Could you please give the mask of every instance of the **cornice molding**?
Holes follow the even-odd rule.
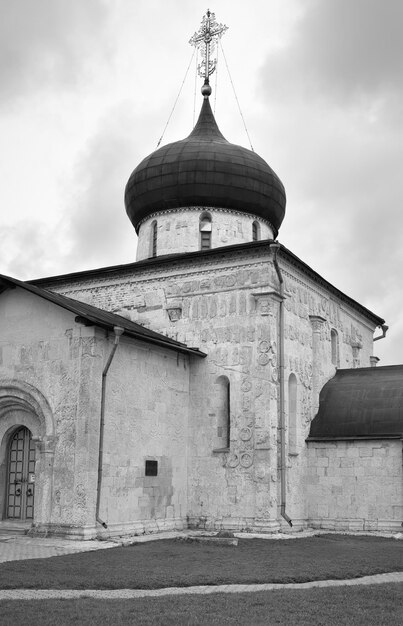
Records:
[[[264,224],[271,228],[272,232],[275,234],[276,230],[270,221],[262,217],[253,215],[253,214],[236,210],[218,207],[204,206],[190,206],[188,207],[180,207],[173,209],[169,209],[157,210],[140,220],[137,227],[139,231],[142,224],[143,224],[149,220],[156,219],[158,216],[176,213],[197,212],[201,213],[207,211],[211,213],[220,212],[238,216],[246,217],[252,221],[256,221]]]

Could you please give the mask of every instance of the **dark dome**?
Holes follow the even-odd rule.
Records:
[[[325,384],[320,393],[319,410],[316,417],[312,420],[308,440],[317,440],[373,438],[401,438],[403,434],[403,365],[337,370],[335,376]]]
[[[269,165],[257,154],[243,147],[229,143],[222,135],[217,125],[207,97],[205,97],[198,121],[191,134],[185,139],[163,146],[144,159],[131,174],[125,190],[125,203],[127,213],[137,232],[140,221],[152,213],[178,208],[195,206],[224,208],[241,211],[264,219],[270,222],[276,235],[284,217],[286,201],[284,186]]]

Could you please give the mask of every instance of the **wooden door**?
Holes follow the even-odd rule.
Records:
[[[10,519],[24,521],[33,519],[34,511],[35,483],[35,445],[32,439],[31,433],[26,427],[21,427],[15,432],[10,441],[8,452],[7,485],[7,504],[6,517]]]

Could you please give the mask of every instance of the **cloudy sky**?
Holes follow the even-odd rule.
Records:
[[[191,60],[192,50],[187,41],[198,28],[207,5],[197,0],[0,0],[0,272],[25,279],[135,261],[136,236],[124,211],[123,190],[132,168],[156,147]],[[386,319],[390,327],[387,339],[374,344],[382,365],[403,362],[403,292],[401,281],[403,262],[402,170],[403,166],[403,2],[399,0],[217,0],[209,7],[229,29],[221,41],[254,149],[269,162],[285,184],[288,200],[286,217],[278,239],[338,288]],[[228,140],[250,147],[221,54],[212,100],[220,129]],[[193,60],[163,143],[188,136],[201,104],[199,79],[195,104],[195,69]]]

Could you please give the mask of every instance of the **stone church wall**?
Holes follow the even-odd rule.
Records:
[[[104,462],[100,516],[108,525],[108,534],[120,534],[186,527],[187,499],[186,460],[186,448],[189,407],[189,358],[185,355],[131,340],[122,336],[108,375],[106,396]],[[158,462],[157,476],[146,476],[146,461]]]
[[[20,289],[14,289],[2,294],[0,301],[1,332],[0,337],[0,393],[3,385],[21,392],[15,399],[17,410],[0,412],[0,515],[5,511],[5,504],[8,436],[19,426],[23,425],[30,429],[36,442],[37,456],[35,491],[34,525],[38,531],[81,537],[93,537],[100,532],[101,526],[95,524],[102,372],[114,342],[105,332],[94,327],[85,327],[75,322],[75,315],[54,304]],[[104,442],[104,454],[100,517],[108,524],[108,535],[182,527],[186,524],[187,502],[187,463],[186,452],[189,406],[189,357],[122,336],[107,376]],[[31,390],[43,398],[49,409],[51,426],[40,422],[34,404],[30,413],[26,407],[19,408],[26,389]],[[158,462],[157,476],[145,476],[146,460]]]
[[[94,329],[76,325],[73,314],[49,302],[17,288],[3,293],[0,302],[1,331],[0,336],[0,388],[4,385],[10,386],[16,395],[10,402],[24,401],[23,410],[0,419],[3,457],[1,461],[5,467],[8,434],[19,425],[25,425],[30,429],[36,442],[37,462],[35,484],[34,524],[39,527],[56,531],[62,527],[68,532],[84,535],[93,522],[95,501],[96,471],[90,461],[88,451],[97,448],[101,390],[102,352],[100,344],[104,338],[94,335]],[[29,405],[30,396],[43,398],[49,414],[47,421],[41,423],[36,404]],[[0,486],[0,492],[5,495],[5,479]],[[3,427],[5,422],[9,426],[6,433]]]
[[[135,268],[101,276],[66,279],[66,283],[50,286],[68,295],[118,313],[207,353],[208,357],[191,367],[191,406],[189,414],[188,461],[188,513],[190,524],[200,527],[255,528],[274,531],[285,524],[279,516],[280,490],[278,459],[280,438],[278,360],[279,284],[268,248],[260,247],[216,254],[192,260],[191,264],[179,258],[167,264],[163,260],[136,272]],[[373,323],[336,294],[328,290],[325,283],[307,275],[281,255],[279,261],[284,276],[285,296],[285,383],[287,471],[287,511],[297,528],[307,524],[307,448],[305,440],[308,435],[310,422],[316,413],[320,389],[339,367],[368,366],[372,349]],[[222,376],[230,385],[230,444],[228,450],[217,451],[218,415],[214,390]],[[296,378],[296,410],[291,424],[289,406],[289,383],[291,374]],[[337,353],[332,356],[332,336],[337,338]]]
[[[373,348],[373,336],[374,326],[360,314],[315,282],[303,276],[301,272],[290,264],[282,264],[286,292],[285,309],[285,371],[286,391],[285,395],[287,459],[287,513],[292,518],[295,529],[305,527],[308,514],[307,486],[309,483],[309,475],[306,439],[309,433],[310,423],[318,411],[319,393],[323,386],[336,373],[336,367],[345,368],[369,366]],[[296,411],[294,420],[290,409],[289,380],[294,375],[296,379]],[[336,332],[337,344],[337,355],[332,355],[331,331]],[[282,525],[285,530],[287,526],[282,521]]]
[[[306,491],[308,506],[308,522],[312,527],[336,530],[367,531],[377,530],[390,531],[400,531],[403,514],[402,440],[355,440],[357,441],[327,443],[309,442],[308,447],[307,487]]]

